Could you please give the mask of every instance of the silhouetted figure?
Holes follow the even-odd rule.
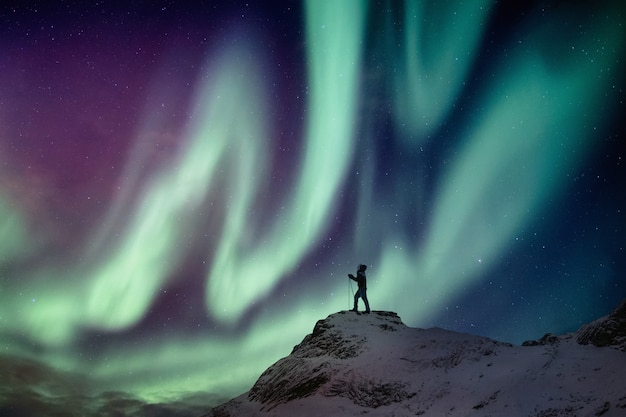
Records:
[[[365,313],[368,314],[370,313],[370,308],[366,292],[367,288],[366,283],[366,276],[365,271],[367,267],[361,263],[358,268],[356,278],[353,274],[348,274],[348,277],[358,283],[358,289],[354,296],[354,307],[351,311],[358,312],[357,308],[359,296],[363,301],[366,308]]]

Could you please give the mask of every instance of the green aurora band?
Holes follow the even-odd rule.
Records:
[[[24,352],[23,346],[7,341],[4,353],[36,358],[65,371],[91,375],[94,390],[124,390],[150,402],[176,399],[197,391],[237,394],[246,389],[265,368],[296,345],[317,319],[345,307],[345,298],[327,295],[345,293],[345,281],[288,300],[278,309],[262,309],[244,334],[221,332],[192,335],[169,332],[162,337],[104,350],[97,357],[85,358],[73,349],[85,328],[114,333],[131,329],[149,312],[156,297],[169,286],[172,273],[181,265],[190,234],[207,232],[216,240],[215,251],[207,255],[205,310],[223,328],[235,328],[246,313],[277,287],[324,238],[338,209],[336,196],[343,188],[355,157],[363,48],[368,14],[367,1],[306,1],[306,40],[309,90],[301,169],[269,227],[261,227],[254,207],[263,207],[264,192],[271,186],[272,144],[267,113],[271,102],[263,85],[263,57],[254,53],[254,42],[223,51],[198,88],[193,122],[176,159],[155,168],[155,173],[139,187],[139,196],[121,195],[91,242],[86,242],[83,260],[73,265],[37,265],[29,278],[0,285],[0,335],[24,334],[43,348],[37,354]],[[414,242],[379,228],[393,213],[370,202],[373,191],[365,180],[359,187],[359,211],[354,224],[354,246],[368,232],[381,235],[381,252],[371,262],[376,265],[376,308],[398,311],[410,325],[415,316],[424,324],[449,300],[480,279],[481,275],[512,243],[518,230],[542,213],[547,198],[564,191],[566,179],[593,150],[594,138],[608,115],[604,105],[612,87],[611,81],[622,68],[614,64],[624,47],[624,31],[615,20],[594,20],[588,30],[596,35],[569,39],[570,49],[557,55],[544,40],[558,35],[559,23],[546,17],[545,26],[531,27],[520,44],[511,45],[507,61],[495,65],[491,89],[484,89],[470,126],[463,133],[463,149],[455,156],[441,180],[425,238]],[[394,116],[405,147],[428,145],[429,137],[450,111],[473,63],[490,7],[487,1],[418,4],[406,2],[405,40],[383,44],[396,50],[394,62],[401,70],[391,82],[395,87]],[[7,264],[26,256],[33,242],[45,241],[13,207],[9,195],[0,195],[0,255]],[[148,158],[142,149],[142,139],[159,130],[159,120],[147,120],[127,164],[129,181],[139,183],[138,162]],[[207,201],[220,219],[217,230],[198,231]],[[346,271],[328,264],[324,273],[343,277]],[[345,256],[357,260],[358,249],[345,249]],[[128,218],[121,234],[115,227],[120,218]],[[442,20],[456,7],[457,21]],[[437,23],[421,28],[422,15]],[[419,294],[420,303],[400,294]],[[416,194],[423,185],[415,178]],[[600,78],[597,67],[605,68]]]
[[[246,193],[234,204],[240,208],[229,214],[221,245],[208,281],[207,307],[219,319],[229,321],[237,320],[250,304],[270,291],[280,279],[295,268],[299,261],[322,238],[337,202],[336,196],[352,161],[358,78],[362,34],[365,14],[364,3],[357,1],[347,1],[334,4],[323,2],[306,2],[306,29],[309,65],[310,104],[305,135],[305,154],[301,172],[283,212],[267,236],[259,238],[261,245],[245,251],[245,242],[252,228],[246,223],[246,216],[252,205],[254,199]],[[254,165],[255,154],[251,154],[250,164]],[[246,183],[249,177],[241,177],[241,183]],[[242,184],[241,189],[248,189]]]
[[[606,116],[611,114],[605,103],[618,68],[612,66],[624,45],[624,30],[615,24],[607,25],[603,17],[612,14],[608,11],[593,20],[591,30],[597,37],[580,37],[570,40],[570,50],[556,55],[547,39],[558,36],[567,29],[564,24],[552,21],[526,35],[524,41],[511,49],[507,64],[494,73],[493,84],[499,87],[483,92],[481,111],[467,129],[463,147],[440,183],[426,239],[418,245],[416,251],[397,251],[392,248],[413,246],[413,242],[398,242],[393,238],[383,245],[386,253],[382,256],[381,277],[418,275],[420,280],[407,280],[405,289],[410,293],[420,294],[435,303],[409,305],[387,301],[401,309],[417,316],[427,316],[451,295],[451,290],[460,291],[472,284],[489,265],[514,243],[516,233],[541,213],[547,200],[558,197],[568,179],[592,149],[598,131],[602,130]],[[390,279],[381,279],[381,285],[386,285],[387,294],[391,295],[396,284]],[[599,67],[603,76],[597,77]]]

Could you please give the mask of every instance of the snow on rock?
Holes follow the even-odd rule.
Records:
[[[248,392],[212,410],[211,415],[217,417],[252,416],[465,416],[480,417],[493,416],[556,417],[579,416],[626,416],[626,353],[620,350],[624,339],[623,322],[610,317],[611,325],[596,324],[592,329],[561,336],[547,335],[540,340],[516,346],[473,335],[458,333],[437,328],[427,329],[408,328],[394,312],[374,311],[367,316],[344,311],[333,314],[318,322],[312,331],[290,354],[267,369]],[[616,349],[596,346],[596,340],[604,341],[606,332],[611,334],[611,340],[622,340]]]
[[[592,344],[599,347],[612,347],[626,353],[626,299],[609,315],[601,318],[591,323],[582,326],[577,332],[577,341],[581,344]]]

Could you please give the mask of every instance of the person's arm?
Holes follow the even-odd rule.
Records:
[[[348,277],[354,281],[358,282],[357,278],[355,278],[353,274],[348,274]]]

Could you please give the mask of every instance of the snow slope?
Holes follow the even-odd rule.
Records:
[[[438,329],[419,329],[406,327],[394,312],[375,311],[368,315],[357,315],[351,312],[339,312],[319,321],[311,334],[295,347],[290,355],[278,361],[263,373],[250,391],[212,410],[212,416],[425,416],[522,416],[526,417],[597,416],[613,417],[626,416],[626,353],[620,350],[620,344],[596,347],[591,340],[584,340],[585,333],[601,332],[607,322],[616,322],[615,317],[606,317],[582,328],[577,333],[560,336],[547,335],[538,341],[527,342],[520,347],[486,338]],[[617,325],[609,326],[614,337]]]

